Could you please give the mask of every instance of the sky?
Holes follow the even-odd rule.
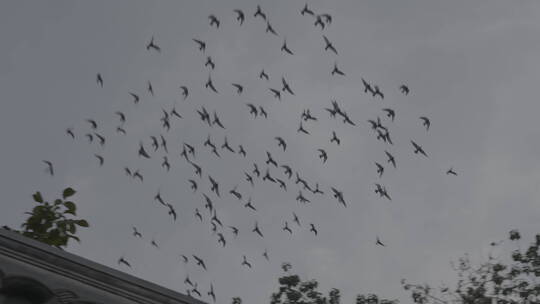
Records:
[[[81,243],[69,243],[68,251],[185,294],[185,275],[196,281],[205,301],[212,302],[206,294],[212,282],[219,303],[238,295],[247,303],[268,301],[282,272],[280,264],[288,261],[303,279],[318,279],[322,290],[340,288],[343,303],[352,303],[357,293],[376,293],[383,297],[410,301],[399,280],[437,285],[456,280],[449,263],[468,252],[477,262],[487,257],[490,242],[505,238],[510,229],[519,229],[527,240],[538,231],[539,213],[540,145],[537,119],[540,41],[539,1],[346,0],[306,2],[318,14],[330,14],[333,21],[322,30],[314,25],[314,17],[299,15],[305,0],[139,1],[50,1],[12,1],[0,3],[0,137],[3,141],[0,162],[1,224],[16,227],[26,219],[24,213],[34,206],[30,195],[39,190],[46,199],[55,200],[66,186],[74,187],[79,217],[87,219],[92,227],[80,231]],[[287,164],[313,187],[317,182],[324,195],[301,191],[312,203],[302,204],[294,200],[302,188],[284,175],[282,169],[265,164],[267,150],[280,165]],[[245,179],[244,172],[251,174],[254,164],[287,182],[287,191],[257,177],[253,188]],[[217,227],[228,242],[223,248],[211,228],[209,212],[204,207],[203,193],[211,198],[224,227]],[[196,156],[190,160],[202,166],[202,179],[195,175],[192,166],[179,156],[184,142],[195,146]],[[217,112],[226,129],[204,124],[196,113],[202,107]],[[379,141],[367,120],[379,118],[390,134],[394,145]],[[347,125],[329,116],[330,101],[335,99],[356,125]],[[106,141],[104,147],[83,137],[92,131],[85,119],[94,119]],[[171,118],[170,132],[161,127],[162,108],[169,111],[174,107],[184,118]],[[281,77],[285,77],[295,94],[282,93],[281,101],[275,99],[268,88],[281,89]],[[153,198],[157,192],[178,211],[176,222]],[[385,99],[363,93],[362,78],[380,87]],[[162,134],[168,141],[168,155],[161,149],[153,151],[150,137]],[[253,17],[258,3],[278,35],[265,32],[266,22]],[[303,122],[310,135],[296,132],[305,108],[318,120]],[[233,149],[245,146],[246,158],[219,148],[226,136]],[[268,119],[250,115],[246,102],[265,107]],[[376,182],[385,185],[392,200],[381,198],[374,192]],[[343,191],[347,207],[341,206],[331,194],[331,186]],[[124,166],[144,174],[144,183],[124,175]],[[220,159],[202,144],[209,135],[218,148]],[[120,123],[116,110],[126,114],[125,135],[115,132]],[[219,182],[221,198],[211,192],[208,174]],[[411,139],[423,146],[428,158],[413,153]],[[242,9],[247,17],[243,25],[237,23],[233,9]],[[192,254],[205,259],[207,272],[194,264]],[[203,55],[191,39],[205,40],[208,47]],[[150,160],[137,156],[140,141],[151,156]],[[47,175],[43,159],[54,163],[55,176]],[[219,94],[203,87],[210,74]],[[386,162],[385,150],[396,156],[396,169]],[[208,15],[213,14],[221,21],[219,29],[209,25]],[[339,53],[324,51],[326,35]],[[152,36],[162,52],[145,49]],[[116,263],[121,255],[132,263],[132,270]],[[294,56],[279,51],[285,38]],[[395,109],[395,121],[386,118],[383,108]],[[329,154],[326,164],[319,159],[317,149],[323,149]],[[283,152],[274,137],[281,136],[289,145]],[[204,66],[208,55],[216,62],[214,71]],[[329,74],[335,62],[346,76]],[[160,166],[165,154],[171,165],[169,173]],[[241,203],[228,192],[236,186],[242,197]],[[386,167],[382,178],[377,175],[375,161]],[[427,116],[432,124],[427,132],[419,116]],[[239,96],[231,83],[243,84],[244,92]],[[241,265],[243,254],[253,265],[252,270]],[[341,140],[340,146],[330,142],[333,130]],[[190,94],[184,101],[179,86],[187,86]],[[142,240],[131,235],[133,225],[143,234]],[[262,68],[270,75],[268,81],[257,78]],[[189,178],[199,183],[196,193],[189,188]],[[300,216],[301,228],[292,222],[293,211]],[[257,221],[265,238],[251,231]],[[243,206],[251,196],[256,212]],[[134,105],[129,91],[140,95],[140,102]],[[154,97],[146,91],[147,81],[153,83]],[[193,215],[197,207],[205,219],[201,222]],[[102,155],[105,163],[100,168],[94,154]],[[411,90],[407,96],[399,91],[403,83]],[[317,226],[318,236],[309,231],[309,222]],[[74,130],[74,141],[65,133],[66,127]],[[227,225],[239,227],[237,239]],[[103,88],[96,83],[96,74],[102,74]],[[286,220],[294,233],[281,230]],[[178,256],[183,254],[191,259],[185,265]],[[375,245],[377,236],[387,247]],[[159,249],[150,245],[152,238],[159,244]],[[445,174],[452,167],[458,176]],[[270,261],[261,257],[267,249]]]

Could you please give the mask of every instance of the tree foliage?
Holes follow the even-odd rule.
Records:
[[[81,219],[76,219],[76,204],[68,199],[77,192],[73,189],[68,187],[62,191],[62,199],[57,199],[50,203],[44,200],[40,192],[33,194],[33,199],[38,205],[33,208],[32,212],[26,212],[29,216],[21,226],[22,230],[13,230],[23,235],[58,248],[62,249],[67,246],[69,240],[73,239],[79,242],[80,240],[76,235],[78,227],[89,227],[88,221]]]
[[[525,249],[521,250],[519,244],[521,236],[518,230],[511,230],[509,234],[508,240],[516,245],[516,249],[512,251],[506,263],[490,256],[489,260],[478,265],[473,265],[467,256],[460,258],[458,264],[453,266],[459,279],[455,290],[446,287],[439,290],[437,295],[433,294],[433,288],[428,285],[410,284],[402,280],[403,289],[410,291],[413,301],[418,304],[455,302],[467,304],[490,304],[493,298],[500,304],[529,303],[540,303],[540,285],[537,281],[540,274],[540,258],[538,251],[540,244],[540,234],[535,235],[535,240]],[[499,246],[499,243],[492,243],[491,246]]]

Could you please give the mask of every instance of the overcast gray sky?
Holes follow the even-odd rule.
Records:
[[[210,1],[12,1],[0,3],[0,110],[2,224],[18,226],[33,205],[31,194],[39,189],[47,199],[55,199],[66,185],[75,188],[79,215],[90,222],[91,228],[81,232],[82,243],[69,245],[69,251],[114,268],[122,254],[135,266],[122,271],[185,293],[184,278],[188,273],[205,296],[212,281],[220,303],[238,295],[248,303],[269,301],[269,294],[275,290],[281,262],[291,262],[294,270],[305,278],[317,278],[325,291],[334,287],[342,289],[343,303],[352,303],[357,293],[374,292],[389,298],[409,299],[398,283],[401,278],[436,284],[454,278],[448,262],[468,252],[477,259],[485,258],[489,242],[505,237],[509,229],[520,228],[526,237],[538,232],[540,161],[538,84],[540,80],[540,1],[391,0],[307,1],[313,11],[332,14],[333,22],[323,31],[315,26],[313,17],[299,15],[305,0],[279,0],[258,2],[280,37],[265,33],[265,21],[253,18],[257,3],[245,0]],[[244,179],[244,171],[251,172],[253,161],[264,171],[265,151],[270,151],[279,164],[288,164],[312,185],[318,182],[325,196],[303,192],[313,203],[304,205],[294,201],[300,187],[284,177],[282,169],[270,168],[272,174],[287,181],[288,192],[258,178],[254,189]],[[224,224],[239,226],[239,236],[235,239],[228,228],[222,228],[228,243],[223,249],[212,232],[202,193],[210,195]],[[163,134],[169,142],[170,173],[160,167],[164,150],[152,151],[150,161],[136,156],[140,140],[150,152],[150,136]],[[221,150],[220,160],[201,144],[209,134],[220,147],[226,135],[234,150],[240,143],[247,149],[247,158]],[[184,141],[197,147],[195,162],[203,166],[203,179],[194,176],[192,167],[179,156]],[[200,121],[195,111],[202,106],[217,111],[226,129],[211,128]],[[389,129],[394,146],[377,140],[367,120],[379,116]],[[357,125],[353,127],[333,118],[324,110],[334,98]],[[160,127],[161,108],[170,110],[174,104],[185,119],[172,119],[170,133]],[[83,134],[90,132],[88,118],[97,120],[99,133],[106,137],[105,148],[87,141]],[[176,222],[152,199],[158,190],[180,213]],[[281,88],[281,76],[288,80],[296,95],[283,94],[281,102],[274,99],[267,88]],[[361,77],[379,86],[385,95],[384,101],[363,93]],[[217,64],[211,73],[219,95],[203,88],[210,71],[203,65],[208,54]],[[201,271],[191,260],[187,266],[180,262],[179,254],[202,256],[208,265],[208,272]],[[296,133],[302,110],[309,108],[318,121],[303,123],[310,135]],[[270,117],[253,119],[248,113],[247,102],[265,106]],[[330,186],[342,190],[349,207],[343,208],[330,194]],[[126,113],[125,137],[114,132],[119,123],[115,110]],[[379,198],[373,189],[376,182],[386,185],[392,201]],[[143,184],[124,175],[124,166],[143,172]],[[221,199],[211,194],[208,173],[220,183]],[[410,139],[422,145],[430,158],[414,155]],[[333,42],[340,55],[324,51],[323,33]],[[145,46],[153,35],[162,53],[146,51]],[[52,178],[46,174],[42,160],[53,161],[56,173]],[[192,37],[207,41],[207,54],[199,53]],[[246,13],[246,22],[240,27],[233,12],[237,7]],[[385,149],[396,156],[397,170],[386,164]],[[219,29],[209,27],[208,14],[214,14],[222,21]],[[394,123],[385,117],[381,109],[389,107],[397,111]],[[242,204],[227,192],[235,186],[244,195]],[[347,74],[343,77],[329,75],[334,62]],[[433,123],[427,133],[418,117],[427,115]],[[250,231],[257,220],[265,236],[263,240]],[[318,157],[317,148],[326,149],[329,159],[324,165]],[[289,145],[284,153],[273,137],[282,136]],[[294,56],[279,51],[285,36]],[[257,213],[241,207],[251,195]],[[342,140],[340,147],[329,142],[333,129]],[[238,96],[231,85],[234,81],[244,85],[244,93]],[[376,173],[375,160],[387,168],[381,179]],[[192,193],[187,180],[193,178],[199,183],[199,191]],[[185,102],[178,88],[183,84],[191,90]],[[286,220],[294,231],[292,237],[280,229]],[[241,268],[242,255],[246,255],[254,269]],[[134,106],[128,91],[141,95],[141,102]],[[292,211],[300,216],[302,228],[292,224]],[[271,76],[268,82],[257,78],[262,68]],[[134,224],[144,236],[141,240],[131,236]],[[105,165],[99,167],[93,153],[103,154]],[[146,81],[153,82],[155,97],[146,92]],[[203,224],[194,218],[195,207],[204,214]],[[411,89],[407,97],[397,89],[404,83]],[[64,133],[67,127],[74,128],[75,141]],[[96,73],[103,75],[103,89],[96,84]],[[320,235],[309,232],[309,223],[315,223]],[[377,235],[388,247],[374,246]],[[149,245],[152,237],[161,245],[159,250]],[[452,166],[459,176],[444,174]],[[271,262],[261,257],[266,247]]]

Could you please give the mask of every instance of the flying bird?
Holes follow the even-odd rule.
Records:
[[[242,266],[246,266],[250,268],[252,268],[252,267],[251,263],[248,262],[245,255],[243,255],[243,262],[241,264]]]
[[[66,134],[67,134],[73,138],[71,139],[75,139],[75,134],[74,136],[73,129],[71,128],[67,128],[66,130]]]
[[[103,79],[101,74],[99,73],[97,73],[96,80],[96,82],[101,86],[99,87],[103,87]]]
[[[239,145],[239,149],[238,153],[242,155],[244,156],[242,157],[246,157],[246,153],[247,154],[243,146],[241,145]]]
[[[268,117],[268,115],[264,108],[261,106],[259,106],[259,111],[260,115],[265,117],[266,120]]]
[[[259,74],[259,78],[261,79],[265,78],[268,82],[269,81],[269,77],[264,70],[263,68]]]
[[[96,130],[97,128],[97,124],[95,120],[91,119],[86,119],[86,122],[88,122],[93,130]]]
[[[393,109],[387,108],[383,108],[385,109],[381,109],[387,113],[387,117],[391,118],[392,121],[394,121],[395,115],[395,111]]]
[[[318,232],[314,225],[315,224],[310,223],[310,228],[311,226],[310,231],[313,232],[316,236],[318,233]]]
[[[381,242],[378,236],[376,238],[376,245],[378,245],[383,247],[387,246]]]
[[[414,153],[416,154],[420,153],[424,155],[426,157],[428,157],[424,150],[423,150],[421,146],[418,145],[418,144],[411,140],[411,143],[414,147],[415,148]]]
[[[93,155],[97,158],[99,162],[99,166],[102,166],[104,162],[104,158],[100,155],[96,154]]]
[[[161,50],[161,48],[156,44],[155,44],[154,40],[154,36],[152,36],[150,42],[146,45],[146,49],[148,50],[153,49],[158,52],[162,51]]]
[[[150,81],[148,81],[147,84],[147,89],[149,93],[153,96],[154,96],[154,92],[153,87]]]
[[[340,140],[337,136],[335,131],[332,131],[332,139],[331,137],[330,142],[334,142],[338,145],[340,145]]]
[[[256,18],[258,16],[260,16],[262,19],[267,20],[266,14],[262,12],[262,10],[260,6],[261,5],[257,5],[257,9],[253,16]]]
[[[151,245],[159,249],[159,247],[155,240],[153,238],[151,241]]]
[[[401,85],[399,89],[400,89],[403,94],[408,95],[409,93],[409,88],[405,85]]]
[[[217,29],[218,27],[219,29],[220,23],[220,22],[215,15],[211,14],[213,15],[209,15],[208,18],[210,21],[210,26],[211,26],[215,25]]]
[[[332,75],[339,74],[337,75],[345,76],[345,73],[340,70],[337,66],[337,64],[335,61],[334,65],[333,70],[332,68],[331,75]]]
[[[131,267],[131,266],[129,262],[123,257],[120,257],[117,263],[120,265],[121,264],[123,264],[129,267],[130,269]]]
[[[317,150],[319,153],[319,158],[323,160],[323,164],[324,163],[326,162],[328,158],[327,153],[324,149],[317,149]]]
[[[284,52],[285,52],[290,55],[294,55],[294,54],[289,48],[287,45],[287,42],[285,38],[281,47],[281,51]]]
[[[205,84],[205,88],[210,88],[214,93],[218,93],[218,92],[213,84],[210,74],[207,81]]]
[[[276,36],[278,36],[277,32],[275,31],[269,21],[267,21],[266,33],[267,32],[268,34],[268,32],[275,35]]]
[[[418,119],[421,119],[423,122],[423,126],[427,127],[426,128],[426,131],[428,131],[430,126],[430,121],[427,117],[423,116]]]
[[[293,212],[293,219],[294,217],[293,221],[299,226],[301,226],[299,219],[300,218],[296,215],[297,214]]]
[[[282,77],[282,91],[287,91],[289,94],[294,95],[294,94],[289,85],[285,79],[286,78]]]
[[[256,118],[258,114],[257,107],[254,105],[250,103],[245,104],[248,106],[250,110],[250,114],[253,114],[255,118]]]
[[[204,41],[193,38],[192,40],[196,43],[198,44],[199,48],[200,51],[205,52],[206,47],[206,43]]]
[[[377,168],[377,172],[379,175],[379,177],[381,177],[384,171],[384,167],[380,164],[376,162],[375,163],[375,164]]]
[[[265,250],[262,255],[263,255],[264,258],[268,261],[269,261],[269,258],[268,253],[266,248]]]
[[[322,16],[321,15],[317,15],[316,18],[315,24],[314,22],[315,28],[318,24],[321,28],[321,30],[324,30],[325,26],[325,24],[322,19]]]
[[[239,84],[235,83],[233,83],[232,86],[233,86],[237,89],[237,93],[238,95],[242,94],[243,90],[243,86]]]
[[[45,160],[42,161],[47,165],[47,167],[45,171],[46,172],[52,176],[54,176],[54,171],[52,162]]]
[[[182,94],[184,101],[188,96],[189,95],[188,88],[186,86],[181,86],[180,89],[182,90]]]
[[[136,237],[142,238],[142,234],[138,231],[136,227],[132,227],[133,229],[133,235]]]
[[[393,167],[396,168],[396,164],[395,159],[392,154],[388,153],[390,152],[385,151],[385,155],[386,154],[388,159],[387,161],[388,163],[392,163]]]
[[[288,225],[288,223],[289,222],[285,221],[285,226],[283,227],[282,228],[283,231],[286,231],[290,233],[291,235],[292,233],[292,231]]]
[[[245,19],[245,16],[242,10],[238,9],[235,9],[234,11],[237,15],[236,21],[237,20],[240,24],[241,25],[242,25]]]
[[[149,159],[150,157],[146,151],[145,150],[143,146],[143,144],[144,143],[140,142],[140,146],[139,148],[138,155],[146,158]]]
[[[211,57],[209,56],[207,56],[207,59],[204,66],[207,67],[205,66],[210,66],[210,67],[213,71],[215,68],[215,63],[213,62]]]
[[[314,16],[314,12],[308,8],[308,6],[307,1],[306,3],[300,13],[301,13],[301,15],[309,14],[310,15]]]
[[[324,38],[325,44],[326,44],[324,49],[326,50],[324,51],[330,50],[336,54],[337,55],[338,53],[334,46],[333,45],[328,38],[324,35],[323,36],[323,40]]]
[[[214,303],[216,301],[216,297],[214,291],[213,285],[211,282],[210,287],[210,291],[207,292],[207,295],[211,296]]]
[[[266,150],[267,159],[265,163],[268,165],[268,164],[272,164],[276,167],[277,167],[277,163],[272,157],[271,153],[267,151]]]
[[[332,188],[334,198],[335,198],[346,207],[347,207],[347,205],[345,201],[343,196],[343,192],[336,189],[337,188],[331,187],[331,190]]]
[[[260,237],[263,237],[263,235],[258,225],[258,223],[256,220],[255,225],[255,226],[253,230],[252,231],[257,233]]]
[[[206,266],[203,260],[197,256],[196,255],[192,255],[193,257],[196,261],[197,265],[202,267],[205,270],[207,270]]]
[[[309,135],[310,133],[305,129],[304,128],[302,122],[300,122],[300,125],[298,129],[297,130],[298,134],[299,133],[301,132]]]
[[[244,205],[245,208],[249,208],[253,210],[254,211],[256,211],[256,208],[253,206],[251,197],[249,197],[247,203],[245,204]]]
[[[232,226],[228,226],[232,231],[232,232],[236,238],[238,236],[239,230],[237,227]]]
[[[362,77],[362,82],[364,86],[364,93],[368,93],[368,92],[372,94],[373,96],[374,92],[374,91],[371,85],[372,84],[370,84],[363,78]]]
[[[268,89],[273,93],[273,95],[276,99],[281,100],[281,92],[278,90],[271,88]]]
[[[226,129],[222,123],[217,115],[217,113],[214,109],[213,114],[213,119],[212,123],[213,125],[217,125],[223,129]]]
[[[133,102],[134,104],[138,104],[140,100],[140,98],[137,94],[130,92],[129,93],[132,97],[133,98]]]
[[[287,146],[287,145],[283,138],[281,137],[275,137],[275,138],[278,142],[278,147],[282,147],[283,151],[285,151]]]
[[[457,173],[452,169],[454,168],[451,168],[447,170],[446,174],[448,175],[453,174],[451,175],[457,176]]]

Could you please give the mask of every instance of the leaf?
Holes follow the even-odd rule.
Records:
[[[35,202],[42,203],[43,203],[43,199],[41,194],[39,191],[37,192],[34,194],[33,193],[33,198]]]
[[[76,192],[75,190],[70,187],[69,187],[65,189],[64,188],[63,194],[63,198],[65,199],[75,194]]]
[[[64,206],[68,209],[63,213],[67,213],[71,214],[76,215],[76,206],[73,202],[69,201],[65,201],[64,204]]]
[[[75,223],[80,226],[83,227],[89,227],[89,225],[87,221],[85,220],[76,220]]]

